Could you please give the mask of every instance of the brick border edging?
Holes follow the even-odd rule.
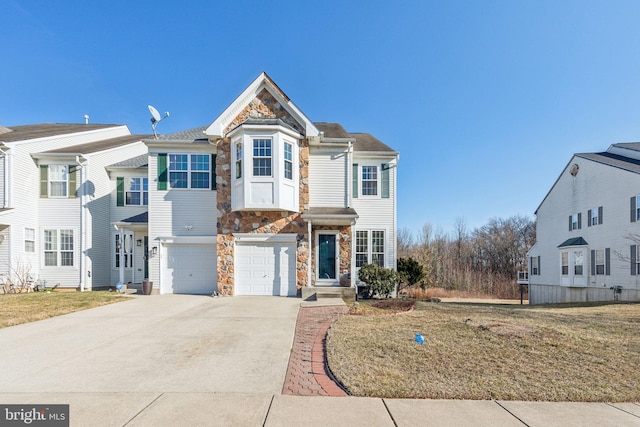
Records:
[[[322,326],[318,332],[314,341],[312,352],[312,369],[314,378],[327,394],[332,397],[345,397],[349,395],[345,388],[341,384],[333,375],[331,372],[326,359],[326,338],[329,330],[335,319],[331,319]],[[348,313],[341,313],[343,315]]]

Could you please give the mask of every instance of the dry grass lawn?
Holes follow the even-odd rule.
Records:
[[[10,294],[0,295],[0,328],[17,325],[82,310],[122,301],[130,299],[117,293],[98,291],[93,292],[40,292],[20,294]]]
[[[609,304],[532,306],[417,302],[413,312],[391,316],[343,316],[332,326],[327,341],[327,355],[330,368],[335,376],[354,396],[455,399],[483,399],[569,401],[640,401],[640,304]],[[421,333],[425,339],[424,346],[414,342],[415,333]]]

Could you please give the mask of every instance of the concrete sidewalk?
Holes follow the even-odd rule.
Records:
[[[532,426],[548,427],[583,426],[622,427],[640,426],[640,403],[572,403],[496,401],[422,400],[340,397],[307,397],[261,394],[171,393],[0,393],[0,402],[4,404],[70,404],[70,426],[288,426],[484,426]]]

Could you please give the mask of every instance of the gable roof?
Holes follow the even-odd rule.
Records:
[[[573,155],[545,196],[534,212],[537,216],[538,211],[549,195],[553,190],[566,170],[572,162],[575,157],[580,158],[627,171],[633,173],[640,173],[640,160],[638,160],[623,156],[607,152],[601,152],[597,153],[577,153]],[[627,144],[638,144],[640,150],[640,143],[624,143]],[[624,144],[615,144],[617,146]]]
[[[382,142],[374,136],[368,133],[360,133],[362,132],[351,133],[347,132],[342,125],[338,123],[322,122],[316,122],[314,123],[324,138],[335,139],[333,138],[344,139],[346,144],[347,140],[352,140],[354,144],[353,147],[354,151],[359,152],[387,152],[390,154],[397,154],[397,152]]]
[[[262,72],[214,121],[206,130],[206,135],[212,137],[224,137],[227,132],[225,130],[247,105],[251,103],[262,90],[266,89],[294,119],[304,127],[306,136],[316,136],[320,133],[315,126],[265,72]]]
[[[5,127],[0,134],[0,142],[10,142],[23,141],[35,139],[83,132],[122,126],[115,124],[71,124],[49,123],[39,124]]]

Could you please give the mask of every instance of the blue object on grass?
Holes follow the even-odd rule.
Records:
[[[415,341],[420,344],[424,344],[424,338],[421,334],[417,333],[415,335]]]
[[[117,288],[115,289],[119,292],[121,291],[122,287],[122,283],[120,282],[118,282],[115,287]]]

